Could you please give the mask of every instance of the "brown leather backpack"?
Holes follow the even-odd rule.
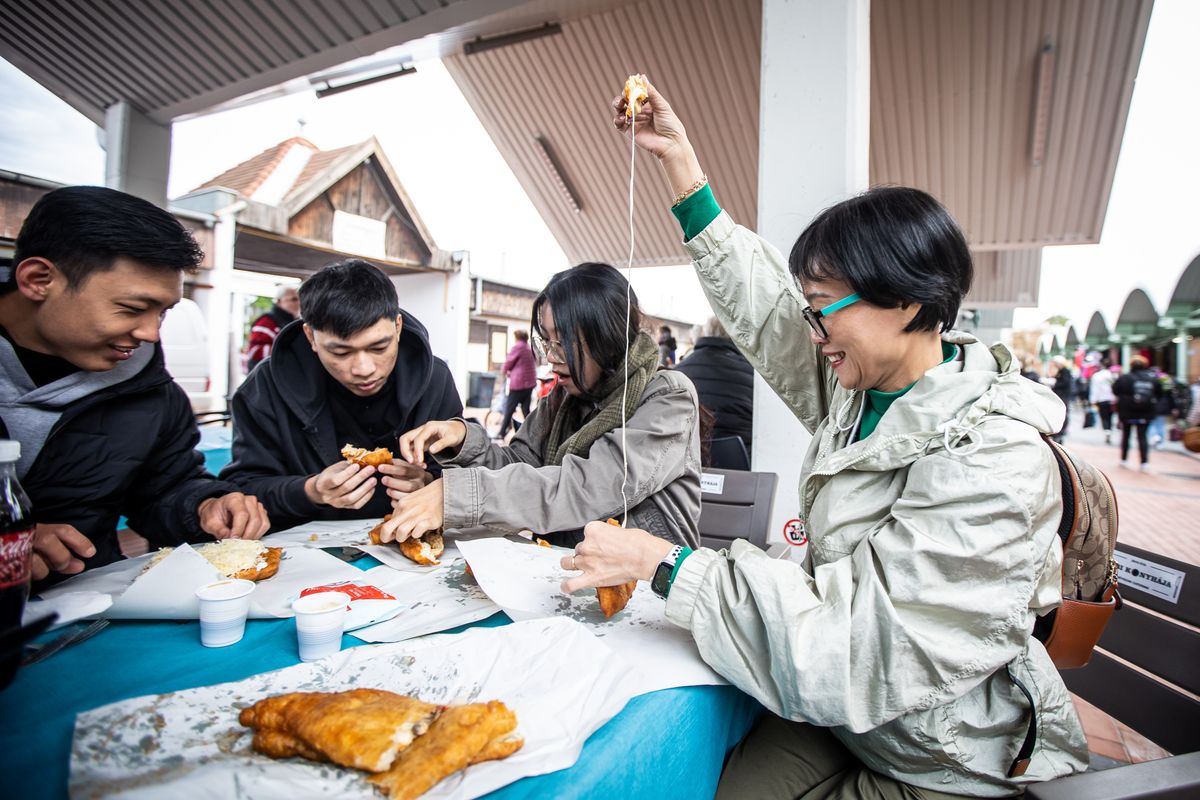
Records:
[[[1055,665],[1060,669],[1078,668],[1087,664],[1108,620],[1121,603],[1117,582],[1117,569],[1114,554],[1118,531],[1118,505],[1111,483],[1101,471],[1068,451],[1048,437],[1047,442],[1055,456],[1062,481],[1063,513],[1058,530],[1063,548],[1062,577],[1062,606],[1037,621],[1033,635],[1043,642]]]
[[[1062,487],[1063,512],[1058,530],[1063,549],[1061,577],[1062,605],[1035,622],[1034,636],[1042,642],[1056,667],[1060,669],[1078,668],[1086,665],[1110,617],[1121,605],[1117,582],[1117,568],[1114,554],[1118,529],[1118,507],[1112,484],[1099,469],[1071,454],[1057,442],[1044,436],[1058,464]],[[1034,700],[1030,690],[1009,671],[1009,678],[1028,700],[1031,710],[1027,734],[1009,770],[1010,778],[1025,774],[1035,748],[1037,728]]]

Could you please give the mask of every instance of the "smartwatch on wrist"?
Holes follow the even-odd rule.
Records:
[[[654,593],[665,599],[670,589],[670,580],[677,561],[683,549],[679,544],[671,549],[667,555],[657,566],[651,581],[651,588]]]

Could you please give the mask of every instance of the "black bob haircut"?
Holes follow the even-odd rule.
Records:
[[[571,378],[587,400],[600,400],[591,391],[596,387],[584,386],[582,372],[585,345],[601,370],[600,383],[623,368],[626,356],[626,338],[631,344],[641,330],[642,316],[636,295],[621,272],[608,264],[587,262],[555,274],[533,302],[531,328],[544,340],[546,336],[540,324],[540,313],[544,305],[550,304],[557,337],[562,344]],[[627,291],[630,300],[628,328],[626,324]]]
[[[324,267],[304,281],[299,288],[301,315],[310,328],[346,339],[384,319],[395,320],[400,313],[397,291],[391,280],[377,267],[366,261],[358,259],[347,259]]]
[[[846,283],[867,302],[885,309],[917,304],[922,307],[904,332],[951,330],[957,322],[959,308],[972,283],[973,271],[971,256],[963,234],[947,210],[933,196],[916,189],[904,187],[878,187],[826,209],[800,234],[789,255],[789,269],[799,281],[839,280]]]
[[[190,233],[175,217],[146,200],[113,189],[93,186],[76,186],[56,189],[42,196],[29,212],[18,234],[11,269],[0,284],[0,294],[6,294],[16,289],[15,267],[28,258],[38,257],[51,261],[64,276],[69,290],[77,292],[91,275],[110,270],[118,258],[124,258],[150,268],[180,272],[196,270],[203,258],[203,252]]]

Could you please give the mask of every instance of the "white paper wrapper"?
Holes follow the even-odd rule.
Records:
[[[637,690],[632,668],[581,625],[567,619],[533,621],[404,643],[353,648],[328,659],[253,677],[244,681],[127,700],[78,715],[71,757],[70,793],[73,798],[119,797],[124,798],[269,798],[326,797],[379,799],[379,795],[359,771],[294,759],[276,761],[250,751],[251,733],[236,721],[240,709],[267,696],[294,691],[336,691],[364,687],[381,688],[444,704],[500,699],[516,712],[525,746],[506,760],[475,765],[435,786],[425,797],[466,799],[485,794],[523,777],[555,771],[574,764],[587,737],[620,711]]]
[[[69,624],[77,620],[101,616],[104,611],[112,605],[112,595],[91,591],[85,592],[73,592],[51,600],[33,600],[27,603],[23,613],[22,623],[26,625],[52,612],[58,614],[58,618],[50,630]]]
[[[317,548],[341,546],[351,547],[369,543],[369,531],[382,520],[377,519],[366,519],[326,521],[314,521],[266,536],[263,540],[271,546],[299,546]]]
[[[116,619],[197,619],[198,603],[194,595],[195,588],[223,577],[218,571],[186,543],[176,548],[152,569],[141,572],[150,554],[80,574],[42,593],[44,599],[65,603],[69,594],[98,592],[111,595],[114,600],[103,616]],[[277,576],[256,583],[249,616],[253,618],[279,618],[294,616],[289,605],[302,589],[340,580],[351,580],[362,575],[361,571],[320,550],[294,548],[284,552]]]
[[[404,609],[389,620],[353,631],[350,634],[366,642],[395,642],[445,630],[484,619],[500,611],[500,607],[487,596],[473,579],[465,574],[465,564],[460,561],[452,566],[439,568],[430,574],[418,575],[396,571],[386,566],[376,567],[363,573],[363,577],[400,600]]]
[[[460,542],[459,547],[482,589],[514,620],[567,617],[584,624],[616,651],[630,660],[640,671],[640,692],[692,685],[717,685],[727,683],[702,660],[690,633],[670,623],[664,616],[665,601],[655,595],[646,584],[640,583],[625,609],[607,620],[603,617],[595,591],[591,589],[568,595],[561,592],[560,583],[571,574],[560,567],[561,558],[573,552],[563,548],[539,546],[493,537]]]

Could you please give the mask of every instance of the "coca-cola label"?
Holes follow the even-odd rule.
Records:
[[[31,576],[31,559],[34,536],[34,527],[25,530],[0,534],[0,589],[4,589],[27,582]]]

